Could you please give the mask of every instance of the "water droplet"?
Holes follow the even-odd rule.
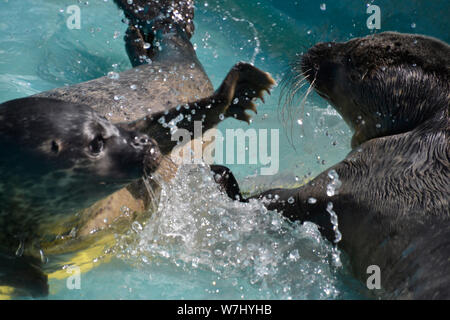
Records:
[[[295,250],[291,251],[289,255],[289,260],[293,261],[297,261],[300,257],[299,252],[296,248]]]
[[[323,11],[327,10],[326,9],[326,5],[327,4],[324,3],[320,4],[320,9]]]
[[[295,201],[293,197],[289,197],[287,201],[288,201],[289,204],[293,204]]]
[[[327,211],[330,215],[330,220],[333,226],[333,230],[335,231],[335,238],[334,242],[337,243],[342,240],[342,235],[338,229],[338,218],[336,214],[333,210],[333,206],[332,202],[329,202],[327,205]]]
[[[119,77],[120,77],[118,73],[113,71],[109,71],[111,72],[107,72],[109,73],[107,74],[108,78],[115,80],[119,79]]]
[[[412,29],[416,28],[416,23],[412,22],[414,23],[411,23],[411,28],[414,28]]]
[[[137,233],[138,233],[143,230],[143,228],[141,224],[139,222],[135,221],[134,221],[131,226],[133,230]]]
[[[309,197],[311,198],[308,198],[308,203],[311,204],[315,204],[317,201],[317,199],[313,197]]]
[[[339,179],[337,172],[333,169],[328,172],[328,177],[332,180],[327,186],[327,190],[326,192],[329,197],[331,197],[337,194],[338,194],[338,189],[341,187],[342,183]]]
[[[146,43],[148,42],[144,43],[143,48],[145,49],[149,49],[151,47],[150,43]]]

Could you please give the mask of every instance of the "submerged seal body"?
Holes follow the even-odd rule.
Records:
[[[147,171],[154,171],[167,157],[178,142],[171,139],[171,131],[178,128],[193,131],[195,121],[201,121],[203,133],[213,128],[227,116],[248,122],[250,117],[245,110],[257,111],[253,100],[262,97],[264,91],[269,91],[274,82],[270,75],[247,63],[238,63],[230,71],[216,92],[197,58],[189,39],[193,31],[193,1],[149,1],[136,0],[130,5],[127,1],[115,0],[116,4],[125,11],[129,24],[125,39],[125,46],[133,68],[121,73],[62,88],[55,89],[26,98],[6,102],[0,106],[0,138],[9,140],[1,152],[0,166],[2,181],[0,187],[6,191],[1,196],[0,230],[8,241],[0,249],[0,274],[0,283],[19,287],[27,294],[46,294],[46,279],[40,268],[55,270],[68,263],[60,259],[60,254],[83,249],[80,240],[108,227],[124,215],[132,220],[136,215],[127,212],[145,212],[149,205],[149,197],[142,180],[144,163]],[[100,149],[102,158],[98,159],[89,153],[89,148]],[[44,249],[49,262],[44,266],[38,260]],[[147,156],[147,150],[157,149],[158,159]],[[135,154],[136,146],[143,143],[142,152]],[[25,272],[28,277],[26,284],[21,282]],[[85,241],[85,249],[91,242]],[[50,223],[57,224],[56,230]],[[15,150],[23,150],[15,155]]]
[[[338,246],[348,253],[355,275],[365,283],[369,276],[368,267],[374,265],[380,268],[382,289],[372,291],[383,298],[404,299],[450,299],[450,183],[450,46],[438,40],[424,36],[388,32],[339,43],[320,43],[311,48],[293,68],[308,79],[319,94],[331,103],[353,130],[352,150],[344,160],[328,169],[300,188],[269,190],[254,197],[269,199],[268,208],[281,211],[288,219],[314,222],[330,241],[338,241]],[[342,235],[341,240],[330,218],[333,212],[337,215],[338,229]]]

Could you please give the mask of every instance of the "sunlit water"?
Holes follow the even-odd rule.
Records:
[[[97,267],[81,275],[81,290],[67,290],[64,280],[51,280],[51,298],[116,299],[333,299],[364,298],[366,293],[361,284],[352,278],[345,255],[334,249],[332,244],[323,240],[314,224],[294,224],[269,211],[260,202],[234,203],[216,189],[211,172],[205,167],[184,167],[172,183],[164,186],[158,210],[144,225],[135,223],[127,234],[117,234],[111,263],[98,263]],[[0,102],[54,88],[84,81],[130,68],[122,40],[126,27],[121,21],[123,15],[109,0],[85,1],[54,0],[24,1],[0,0]],[[279,83],[289,68],[288,63],[316,41],[343,40],[372,33],[366,26],[365,6],[350,1],[270,1],[198,1],[195,20],[196,32],[192,40],[198,55],[216,88],[234,63],[246,60],[269,72]],[[293,186],[311,178],[343,158],[349,150],[351,132],[333,108],[314,94],[309,95],[303,108],[297,106],[284,122],[278,102],[280,91],[278,86],[264,104],[260,104],[251,128],[280,130],[279,172],[273,176],[256,176],[262,165],[230,165],[245,192],[252,192],[270,187]],[[378,2],[384,13],[381,31],[392,30],[429,34],[447,41],[448,21],[440,7],[446,5],[444,0],[425,5],[419,1]],[[69,30],[65,23],[67,6],[76,3],[81,7],[82,30]],[[249,127],[232,120],[225,120],[218,129]]]

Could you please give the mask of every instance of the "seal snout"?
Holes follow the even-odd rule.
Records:
[[[328,61],[332,55],[332,48],[337,44],[330,42],[326,43],[319,43],[315,45],[306,52],[303,56],[301,60],[301,70],[304,76],[310,81],[316,78],[317,74],[322,68],[322,64]]]
[[[336,83],[339,79],[343,66],[336,52],[339,48],[340,44],[332,42],[325,43],[321,43],[317,44],[310,49],[303,56],[300,63],[302,74],[311,84],[319,95],[331,102],[333,96]]]
[[[153,139],[150,139],[146,134],[142,134],[142,135],[135,135],[131,143],[132,146],[137,149],[142,149],[146,148],[150,145],[152,145],[152,141],[151,140],[156,144]]]
[[[137,137],[137,142],[132,142],[140,145],[141,147],[145,149],[144,161],[144,165],[145,169],[151,171],[149,172],[154,172],[158,167],[162,160],[162,154],[159,147],[157,143],[154,139],[150,138],[146,135],[142,135]]]

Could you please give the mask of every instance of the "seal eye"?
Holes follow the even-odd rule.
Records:
[[[96,155],[100,154],[103,150],[104,146],[104,140],[101,136],[97,136],[91,141],[89,145],[89,149],[92,154]]]

